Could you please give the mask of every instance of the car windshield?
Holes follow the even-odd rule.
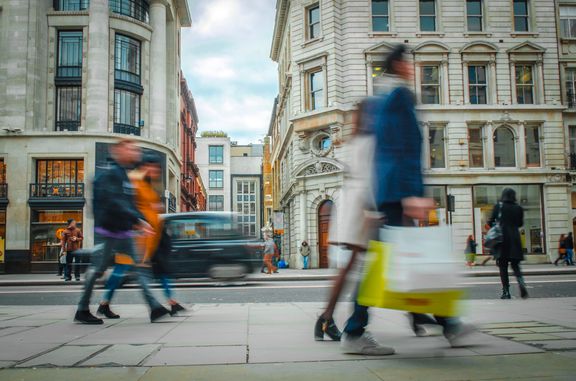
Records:
[[[221,239],[236,237],[238,234],[237,226],[232,217],[224,216],[202,217],[194,217],[174,219],[170,220],[167,227],[172,239],[179,240]]]

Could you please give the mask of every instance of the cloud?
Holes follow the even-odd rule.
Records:
[[[234,139],[241,143],[256,142],[266,134],[274,98],[277,93],[277,66],[268,58],[274,23],[275,2],[271,0],[199,0],[192,4],[191,10],[193,21],[193,27],[182,31],[182,69],[195,99],[200,121],[200,130],[224,130]]]

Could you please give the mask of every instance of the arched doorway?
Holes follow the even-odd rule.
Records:
[[[333,206],[333,202],[330,200],[324,200],[320,205],[318,209],[318,239],[319,261],[319,268],[329,268],[328,249],[328,240],[329,226],[331,213]]]

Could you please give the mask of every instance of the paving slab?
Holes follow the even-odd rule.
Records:
[[[109,344],[154,344],[169,332],[177,326],[180,322],[167,320],[163,323],[156,323],[152,324],[144,319],[130,319],[122,320],[119,323],[112,326],[105,325],[96,331],[90,332],[83,336],[71,342],[71,344],[80,345]]]
[[[518,322],[510,321],[508,322],[492,323],[484,324],[479,328],[483,329],[487,329],[506,328],[522,328],[531,327],[546,326],[547,324],[542,322],[536,321],[528,321]]]
[[[0,337],[7,336],[26,331],[37,327],[23,326],[17,326],[15,327],[10,327],[0,328]]]
[[[562,340],[541,341],[525,342],[532,345],[537,346],[544,349],[549,351],[556,350],[576,350],[576,340],[564,340],[560,339]]]
[[[29,358],[33,356],[57,347],[61,345],[57,344],[30,344],[22,343],[6,342],[4,343],[0,343],[0,361],[21,361]]]
[[[65,321],[44,326],[32,329],[22,333],[18,334],[16,339],[12,336],[0,337],[0,345],[8,341],[12,341],[16,340],[17,342],[38,344],[43,343],[59,343],[63,344],[80,338],[103,329],[103,326],[77,324],[70,321]]]
[[[530,341],[555,340],[562,340],[562,338],[551,335],[539,333],[525,333],[527,334],[513,335],[502,335],[502,336],[515,341],[519,341],[523,342]]]
[[[137,366],[148,357],[160,348],[160,344],[134,345],[121,344],[117,345],[114,345],[99,353],[80,364],[80,366]]]
[[[519,334],[532,333],[526,329],[518,328],[500,328],[498,329],[482,329],[482,332],[493,335],[502,336],[504,336],[516,334]]]
[[[16,367],[36,367],[43,366],[66,367],[72,366],[88,358],[88,357],[105,348],[107,346],[101,345],[93,345],[89,346],[64,346],[56,349],[18,365]]]
[[[527,328],[525,329],[535,333],[546,333],[565,332],[573,330],[571,329],[567,329],[566,327],[558,326],[544,326],[540,327],[533,327]],[[573,316],[576,316],[576,312],[575,315]]]
[[[246,363],[247,351],[246,346],[209,346],[203,347],[200,346],[196,347],[163,347],[155,354],[148,359],[143,366],[185,365],[226,364],[239,364]]]
[[[139,381],[149,369],[145,368],[55,368],[40,368],[36,369],[8,369],[0,370],[0,380],[5,381],[45,381],[49,380],[56,381],[100,381],[104,380],[115,381]]]
[[[576,339],[576,331],[568,331],[564,332],[557,332],[550,334],[557,337],[559,337],[569,339]]]
[[[6,361],[0,361],[0,369],[4,368],[8,368],[15,364],[16,364],[16,362]]]

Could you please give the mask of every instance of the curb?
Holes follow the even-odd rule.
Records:
[[[317,274],[313,275],[269,276],[271,277],[257,276],[237,280],[227,281],[221,281],[205,278],[192,279],[188,278],[177,279],[173,281],[174,287],[181,287],[205,285],[213,285],[214,283],[233,284],[274,282],[295,281],[324,281],[333,279],[336,274]],[[81,281],[76,281],[66,282],[62,280],[10,280],[4,281],[0,280],[0,287],[37,286],[55,286],[82,285]],[[554,269],[532,270],[524,268],[524,275],[529,276],[564,275],[576,274],[576,269]],[[491,270],[486,271],[470,272],[463,272],[464,277],[498,277],[500,272]]]

